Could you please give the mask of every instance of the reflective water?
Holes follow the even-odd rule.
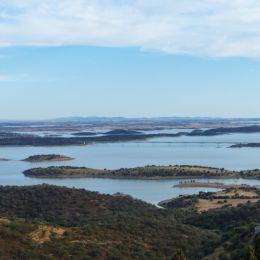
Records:
[[[62,165],[83,166],[97,168],[105,168],[114,169],[124,167],[131,167],[142,166],[150,164],[160,165],[179,164],[211,166],[225,168],[233,170],[238,170],[260,168],[260,148],[252,148],[234,149],[228,148],[232,143],[247,142],[260,142],[260,134],[237,134],[208,137],[193,137],[163,138],[153,139],[143,142],[111,143],[98,144],[85,146],[47,147],[10,147],[0,148],[0,158],[8,158],[12,161],[0,161],[0,185],[26,185],[44,183],[42,182],[73,187],[84,188],[110,194],[117,192],[123,192],[143,200],[154,203],[185,193],[190,194],[203,190],[208,190],[210,189],[192,188],[171,188],[178,181],[174,180],[119,180],[97,179],[69,179],[57,180],[37,179],[27,178],[23,176],[22,171],[34,167],[47,167],[51,165]],[[48,154],[51,153],[60,154],[76,158],[72,161],[49,163],[31,163],[19,161],[29,156],[37,154]],[[260,185],[260,181],[246,180],[217,180],[225,183],[229,182],[233,183],[238,182],[246,183],[251,182],[256,185]]]

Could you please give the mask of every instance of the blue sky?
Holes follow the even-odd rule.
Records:
[[[259,108],[260,86],[260,40],[260,19],[256,11],[260,11],[260,4],[255,1],[246,1],[238,0],[228,3],[219,0],[212,1],[202,0],[191,6],[191,0],[175,1],[165,1],[164,5],[159,1],[133,1],[98,0],[94,1],[80,0],[63,0],[54,5],[55,1],[3,0],[0,5],[0,118],[8,119],[41,119],[68,116],[126,116],[130,117],[147,116],[207,116],[238,117],[260,117]]]

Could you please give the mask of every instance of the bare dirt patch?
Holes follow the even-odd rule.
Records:
[[[41,244],[51,239],[51,237],[59,238],[63,238],[64,234],[66,231],[66,229],[59,227],[54,227],[46,225],[39,225],[37,229],[31,233],[30,234],[31,239],[38,244]]]
[[[4,225],[12,223],[11,222],[9,219],[5,218],[0,218],[0,225]]]
[[[222,208],[220,207],[229,206],[235,207],[238,206],[240,204],[245,204],[249,202],[254,203],[258,201],[260,199],[243,199],[237,198],[239,199],[215,199],[211,200],[205,199],[199,199],[195,206],[200,213],[203,212],[207,211],[211,209]]]

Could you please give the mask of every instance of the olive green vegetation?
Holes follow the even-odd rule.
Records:
[[[253,259],[260,260],[260,234],[255,234],[255,227],[260,226],[260,201],[253,203],[250,202],[251,197],[235,194],[232,199],[249,199],[245,204],[239,204],[236,208],[226,204],[217,209],[210,209],[204,212],[200,213],[196,210],[196,203],[201,199],[207,200],[211,201],[215,199],[230,199],[230,196],[220,193],[206,192],[201,192],[197,195],[193,195],[181,196],[175,199],[163,202],[160,205],[165,207],[174,209],[176,219],[177,219],[182,223],[191,225],[206,230],[210,230],[215,232],[221,237],[219,245],[214,249],[212,253],[208,255],[205,259],[230,259],[234,260]],[[260,189],[252,187],[239,188],[248,192],[254,192],[257,199],[260,195]],[[233,191],[232,189],[226,189],[227,194]]]
[[[226,201],[225,200],[230,202],[233,200],[239,200],[237,199],[243,200],[246,202],[253,200],[260,200],[260,189],[256,187],[252,187],[247,185],[231,185],[226,188],[220,192],[199,192],[199,194],[193,195],[180,195],[179,197],[163,201],[158,204],[162,207],[170,209],[175,209],[196,210],[196,206],[199,200],[206,200],[212,202],[217,200],[219,204],[227,204],[222,202]],[[252,194],[249,196],[250,192]]]
[[[170,178],[187,177],[206,177],[210,176],[215,178],[225,176],[230,176],[234,177],[235,173],[221,169],[208,167],[192,166],[177,166],[179,165],[159,166],[152,165],[150,166],[131,168],[123,168],[116,170],[106,170],[108,169],[101,170],[82,167],[77,167],[63,166],[43,168],[37,168],[31,169],[24,171],[24,175],[32,177],[84,177],[117,178]]]
[[[33,162],[37,162],[58,161],[62,161],[73,160],[73,158],[66,156],[54,154],[45,154],[41,155],[36,155],[30,156],[22,161]]]
[[[175,260],[194,259],[215,259],[211,256],[217,253],[219,259],[259,259],[260,243],[260,236],[254,234],[254,228],[260,225],[260,203],[250,203],[233,208],[222,208],[199,214],[191,210],[176,209],[172,210],[158,208],[154,206],[128,196],[118,195],[102,195],[98,193],[84,190],[66,188],[47,185],[24,187],[0,187],[0,259],[114,259],[171,259]],[[37,233],[41,226],[54,227],[65,231],[59,236],[54,232],[49,235],[42,231],[36,240],[31,235]]]
[[[220,239],[219,235],[212,231],[199,228],[184,224],[176,220],[173,212],[161,209],[141,201],[135,200],[128,196],[110,195],[101,195],[95,192],[45,185],[26,187],[0,187],[0,216],[11,221],[0,225],[0,245],[1,259],[186,259],[199,259],[206,254],[210,253]],[[58,238],[53,236],[47,241],[41,244],[32,241],[30,234],[41,224],[61,227],[66,229],[64,236]]]
[[[24,171],[24,175],[29,177],[50,178],[73,178],[79,177],[86,178],[90,177],[99,178],[123,178],[136,179],[140,178],[147,179],[174,178],[241,178],[260,178],[260,169],[237,172],[238,171],[229,171],[222,168],[218,168],[197,166],[178,165],[160,166],[151,165],[151,166],[140,167],[132,168],[123,168],[116,170],[108,170],[106,169],[102,170],[94,169],[83,167],[78,167],[62,166],[43,168],[35,168]]]
[[[200,228],[214,230],[221,235],[221,251],[218,247],[215,251],[218,251],[218,255],[219,259],[242,259],[251,259],[247,258],[247,254],[250,247],[253,248],[257,257],[256,259],[260,259],[259,251],[260,249],[260,235],[255,235],[254,230],[255,227],[260,225],[260,202],[257,203],[248,203],[244,205],[240,205],[237,207],[225,207],[218,209],[208,211],[202,214],[192,214],[189,216],[185,216],[183,222]]]

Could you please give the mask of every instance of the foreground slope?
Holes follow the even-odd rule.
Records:
[[[0,225],[0,246],[2,258],[11,259],[54,259],[175,259],[176,254],[182,255],[181,251],[190,259],[198,259],[205,255],[210,253],[219,242],[219,236],[214,232],[205,230],[181,223],[175,219],[174,215],[171,211],[159,209],[151,205],[124,195],[118,194],[114,196],[100,194],[81,190],[45,185],[26,187],[0,187],[0,215],[8,221]]]
[[[255,227],[260,226],[260,203],[249,203],[235,207],[225,207],[208,211],[203,213],[199,213],[191,209],[160,209],[151,205],[122,194],[106,195],[75,189],[45,185],[40,186],[18,187],[0,187],[0,259],[112,259],[170,259],[175,260],[194,259],[229,259],[233,260],[256,259],[249,256],[260,257],[260,235],[255,235]]]

